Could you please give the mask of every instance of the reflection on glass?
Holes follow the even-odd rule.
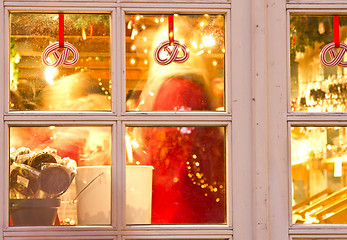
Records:
[[[49,111],[60,110],[73,111],[110,110],[110,94],[111,90],[110,73],[110,14],[64,14],[64,42],[70,43],[78,50],[80,58],[76,65],[70,66],[65,65],[54,67],[45,65],[42,60],[42,54],[46,47],[59,40],[59,14],[48,14],[12,12],[10,17],[10,110],[29,111]],[[48,60],[53,63],[56,59],[51,52],[48,56]],[[68,60],[72,59],[71,52]],[[62,54],[62,49],[58,50]]]
[[[126,89],[127,101],[126,106],[128,111],[184,111],[188,110],[199,111],[224,111],[225,46],[225,20],[223,15],[209,14],[203,14],[187,15],[175,14],[173,18],[174,30],[173,38],[188,47],[189,57],[186,62],[172,62],[166,65],[160,65],[155,60],[155,50],[161,42],[169,40],[168,15],[142,15],[126,15]],[[170,54],[164,50],[159,52],[160,59],[168,59]],[[184,57],[183,52],[179,49],[178,57]],[[157,106],[162,101],[166,102],[166,106]],[[169,46],[169,52],[173,51],[173,46]]]
[[[174,127],[127,127],[126,144],[127,155],[126,184],[126,224],[221,224],[225,223],[225,170],[225,127],[178,126]]]
[[[10,195],[9,203],[10,215],[10,226],[70,225],[111,225],[111,208],[111,191],[111,127],[51,127],[10,127],[10,183],[9,187]]]
[[[326,224],[343,224],[347,223],[347,135],[347,127],[293,127],[291,131],[291,149],[292,181],[293,223],[300,224],[325,223]]]
[[[320,62],[320,52],[323,47],[329,43],[333,42],[333,16],[299,15],[294,14],[290,18],[290,55],[291,101],[291,111],[316,112],[343,112],[347,111],[346,105],[347,95],[347,69],[339,66],[329,67],[324,67]],[[339,16],[340,28],[340,42],[345,43],[347,36],[347,16]],[[346,55],[342,61],[347,62]],[[328,53],[327,58],[330,62],[330,57]]]

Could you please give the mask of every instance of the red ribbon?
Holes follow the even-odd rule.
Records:
[[[169,42],[170,46],[174,46],[174,21],[173,17],[174,17],[173,15],[169,15],[168,18],[168,24],[169,38]]]
[[[340,46],[339,28],[339,18],[338,16],[334,16],[333,19],[333,40],[335,44],[335,48],[339,48]]]
[[[59,14],[59,48],[64,48],[64,14]]]

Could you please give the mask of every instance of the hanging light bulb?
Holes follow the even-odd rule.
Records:
[[[325,31],[325,27],[323,22],[319,22],[318,28],[318,32],[321,34],[323,34]]]

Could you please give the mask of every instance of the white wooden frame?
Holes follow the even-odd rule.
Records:
[[[347,126],[347,113],[318,113],[290,112],[290,98],[289,43],[289,14],[293,12],[327,14],[347,13],[346,0],[327,1],[315,0],[308,1],[306,0],[286,0],[281,1],[272,1],[268,2],[269,9],[268,14],[268,47],[268,58],[269,62],[267,66],[269,83],[268,88],[269,93],[268,96],[269,117],[268,122],[272,129],[268,130],[269,144],[269,166],[269,225],[273,229],[269,231],[270,239],[293,239],[297,238],[310,239],[315,239],[319,238],[326,239],[347,239],[347,226],[340,224],[329,224],[303,225],[291,223],[291,180],[290,145],[290,126],[332,126],[330,125]]]
[[[33,125],[37,126],[58,125],[91,125],[112,126],[112,139],[114,148],[112,152],[112,197],[118,201],[112,201],[112,225],[103,227],[68,226],[60,227],[8,227],[8,161],[1,161],[0,165],[2,180],[0,203],[0,239],[74,239],[78,240],[95,239],[230,239],[252,239],[256,234],[252,230],[258,228],[252,218],[254,211],[253,186],[253,170],[251,161],[257,154],[250,145],[252,141],[252,125],[256,121],[251,119],[252,96],[251,85],[253,67],[248,59],[252,59],[251,36],[250,0],[236,1],[233,5],[237,11],[231,12],[231,0],[195,0],[188,3],[182,0],[163,1],[159,0],[148,1],[116,0],[68,0],[62,1],[48,0],[34,1],[30,2],[22,0],[14,1],[2,1],[0,13],[1,19],[0,30],[5,33],[0,38],[2,55],[0,69],[3,74],[0,82],[0,86],[3,91],[0,110],[2,120],[0,124],[0,134],[1,138],[0,155],[3,159],[8,159],[8,126]],[[111,34],[112,38],[111,53],[113,57],[111,65],[111,75],[112,83],[116,90],[112,92],[112,112],[99,113],[81,112],[47,112],[33,113],[8,111],[8,41],[9,37],[8,28],[8,14],[9,10],[16,11],[61,10],[69,12],[80,11],[84,12],[91,11],[111,12],[113,22]],[[145,125],[178,125],[221,126],[226,127],[227,159],[227,215],[228,219],[226,225],[164,225],[142,226],[126,226],[124,222],[124,170],[125,159],[124,144],[125,126]],[[227,81],[225,98],[226,112],[219,112],[195,113],[190,112],[154,113],[138,113],[126,112],[124,106],[125,99],[124,62],[124,15],[125,11],[176,12],[201,12],[224,13],[226,17],[226,56],[225,60]],[[261,162],[258,167],[261,174],[258,180],[263,179],[263,166]],[[261,79],[265,77],[262,73],[263,64],[255,68],[262,74]],[[258,214],[261,221],[267,221],[263,214]],[[259,39],[265,40],[263,33],[259,32]],[[263,125],[256,128],[262,131],[265,129]],[[263,199],[264,188],[259,195]],[[259,228],[259,232],[264,234],[264,230]],[[263,105],[263,100],[256,104]],[[260,119],[265,121],[262,113]],[[262,95],[256,92],[255,97]],[[231,108],[233,112],[233,119],[231,115]]]

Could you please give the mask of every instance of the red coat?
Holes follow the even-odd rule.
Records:
[[[146,145],[147,158],[141,160],[141,164],[151,165],[154,167],[153,176],[152,217],[152,224],[225,223],[225,153],[223,128],[216,127],[192,126],[184,127],[143,127],[143,141]],[[178,78],[172,78],[164,82],[158,91],[153,107],[154,111],[177,110],[189,110],[193,111],[206,110],[211,110],[209,104],[208,97],[202,86],[192,81]]]

